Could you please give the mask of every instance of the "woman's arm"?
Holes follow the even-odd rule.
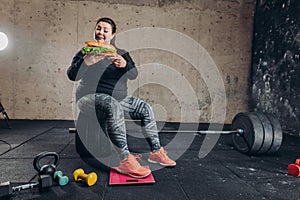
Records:
[[[78,52],[73,59],[70,67],[68,68],[67,73],[68,78],[73,81],[77,81],[81,79],[84,73],[88,68],[84,61],[84,55],[80,52]]]
[[[124,59],[126,60],[126,65],[124,69],[123,67],[124,73],[128,73],[127,74],[128,79],[133,80],[137,78],[138,73],[137,69],[133,60],[129,54],[130,53],[126,52],[122,54],[121,54]]]

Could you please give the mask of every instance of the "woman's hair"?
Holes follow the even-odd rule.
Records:
[[[116,33],[116,25],[114,21],[110,18],[106,17],[102,17],[104,18],[99,18],[96,23],[96,25],[100,22],[105,22],[111,25],[112,29],[112,34]]]

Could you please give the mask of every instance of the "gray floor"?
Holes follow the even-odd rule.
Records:
[[[14,193],[11,199],[101,199],[109,200],[124,199],[196,199],[218,200],[223,199],[300,199],[300,179],[287,174],[287,165],[293,163],[299,155],[300,149],[299,138],[285,134],[283,144],[278,153],[266,156],[250,156],[244,155],[234,150],[230,143],[230,136],[221,136],[211,152],[203,158],[198,158],[199,151],[204,139],[204,135],[193,135],[192,142],[186,151],[185,136],[179,140],[174,133],[161,133],[160,136],[162,145],[166,146],[170,155],[175,155],[182,152],[184,153],[176,160],[178,165],[174,168],[164,168],[158,169],[145,161],[141,162],[151,167],[156,182],[154,184],[138,185],[112,186],[108,185],[109,174],[95,165],[83,161],[76,152],[75,145],[75,134],[68,131],[68,127],[75,127],[72,121],[40,121],[12,120],[12,129],[5,129],[3,121],[1,122],[0,137],[0,182],[11,181],[13,186],[37,180],[37,173],[33,167],[33,159],[39,153],[45,151],[54,151],[60,154],[60,162],[57,168],[70,178],[69,184],[62,187],[56,184],[47,192],[40,194],[36,188]],[[75,182],[72,177],[72,172],[78,168],[82,168],[88,172],[95,171],[98,175],[98,181],[94,186],[88,187],[82,183]],[[132,134],[127,139],[133,152],[145,152],[149,149],[143,138],[135,138]],[[136,125],[128,122],[128,131],[137,134]],[[179,143],[170,145],[174,141]]]

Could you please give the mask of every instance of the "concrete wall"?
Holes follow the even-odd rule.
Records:
[[[130,0],[85,1],[57,0],[0,0],[0,31],[7,33],[10,42],[8,48],[0,52],[0,99],[10,117],[18,119],[73,119],[74,107],[74,83],[69,81],[66,76],[66,71],[75,53],[83,46],[83,42],[92,39],[93,29],[96,18],[106,16],[113,18],[117,24],[118,32],[117,45],[130,51],[141,73],[138,79],[129,83],[129,92],[146,100],[153,105],[157,120],[161,121],[188,122],[210,122],[214,107],[221,108],[214,113],[226,114],[226,122],[231,122],[232,117],[238,112],[248,110],[248,83],[251,52],[253,19],[255,4],[255,0],[216,0],[212,1],[196,0],[144,0],[140,1]],[[218,85],[222,85],[226,91],[224,95]],[[213,92],[208,88],[213,88]],[[147,29],[143,27],[152,27]]]

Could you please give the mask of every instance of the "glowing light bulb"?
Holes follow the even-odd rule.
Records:
[[[1,32],[0,33],[0,51],[4,50],[6,48],[8,44],[8,39],[5,33]]]

